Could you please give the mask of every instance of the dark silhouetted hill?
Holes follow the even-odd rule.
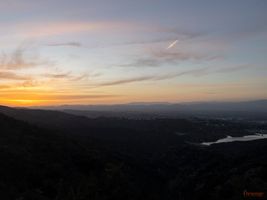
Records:
[[[267,128],[266,123],[245,122],[211,119],[170,119],[166,118],[141,120],[120,118],[99,118],[91,119],[61,112],[0,107],[0,199],[51,200],[71,200],[76,199],[83,200],[88,199],[99,200],[114,199],[118,200],[135,199],[157,200],[162,199],[170,200],[177,199],[244,199],[243,194],[244,190],[251,191],[261,191],[267,193],[267,144],[266,140],[227,143],[212,145],[208,147],[198,144],[202,141],[212,141],[221,137],[250,134],[256,131],[266,132]]]

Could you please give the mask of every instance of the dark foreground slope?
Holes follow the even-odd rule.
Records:
[[[145,197],[151,200],[153,195],[160,197],[160,192],[153,192],[160,184],[151,174],[147,174],[144,169],[134,165],[124,164],[124,162],[90,141],[85,142],[79,137],[74,138],[63,135],[56,131],[42,129],[0,114],[0,125],[1,129],[0,140],[0,157],[1,161],[0,170],[0,199],[60,199],[64,200],[73,199],[138,199]]]
[[[239,135],[238,129],[241,132],[265,127],[261,125],[247,125],[235,123],[217,121],[185,120],[133,120],[100,118],[91,120],[58,112],[49,112],[35,111],[34,117],[25,110],[18,110],[5,107],[5,113],[17,118],[12,118],[0,113],[0,157],[1,161],[0,170],[0,199],[38,199],[69,200],[76,199],[80,200],[95,199],[185,199],[243,199],[243,190],[267,192],[267,144],[266,140],[248,142],[244,143],[234,143],[215,145],[208,147],[196,145],[196,141],[211,140],[230,133]],[[24,117],[26,122],[17,119]],[[45,123],[41,122],[49,115]]]

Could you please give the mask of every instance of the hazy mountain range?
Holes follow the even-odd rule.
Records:
[[[150,103],[132,103],[126,104],[104,105],[65,105],[57,106],[35,107],[30,107],[35,109],[56,110],[63,111],[67,113],[93,118],[98,117],[112,117],[137,118],[148,119],[156,117],[170,117],[174,118],[181,117],[198,117],[229,118],[233,118],[258,119],[267,120],[267,100],[256,100],[254,101],[232,102],[201,102],[179,103],[163,103],[165,102],[157,103],[154,102]]]
[[[250,111],[263,112],[267,112],[267,100],[262,100],[249,101],[235,102],[199,102],[177,103],[168,103],[164,102],[156,103],[158,102],[144,103],[140,102],[140,103],[117,104],[111,105],[72,105],[50,106],[46,106],[32,107],[37,108],[57,110],[63,110],[67,109],[78,110],[82,110],[105,111],[146,111],[150,112],[165,111],[202,111],[200,110],[207,111]]]

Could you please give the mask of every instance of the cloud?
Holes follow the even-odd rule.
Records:
[[[89,75],[88,73],[83,73],[77,76],[72,77],[70,80],[73,81],[78,81],[86,79],[90,76]],[[90,74],[91,77],[95,75],[96,74]],[[97,74],[96,75],[97,77]]]
[[[149,25],[140,24],[139,23],[138,28],[150,33],[155,34],[159,33],[159,32],[164,34],[167,36],[156,38],[142,39],[134,40],[126,42],[120,42],[111,44],[110,46],[116,46],[135,45],[142,45],[151,44],[164,43],[168,43],[172,42],[176,40],[183,41],[188,41],[192,39],[194,39],[200,36],[204,35],[204,33],[196,32],[192,31],[188,31],[180,30],[174,28],[158,27],[153,26]]]
[[[159,51],[152,51],[152,56],[160,60],[172,62],[172,61],[176,61],[191,60],[205,60],[210,57],[209,56],[201,54],[202,53],[195,52],[191,52],[183,50],[171,51],[161,50],[157,50]]]
[[[52,46],[57,47],[60,46],[58,47],[63,46],[76,47],[80,47],[83,45],[81,43],[77,42],[69,42],[65,43],[54,43],[46,45],[48,46]]]
[[[175,41],[175,40],[184,41],[191,39],[192,39],[199,36],[198,34],[193,34],[195,33],[190,34],[190,33],[185,34],[181,32],[182,33],[178,33],[178,32],[172,35],[173,36],[168,36],[161,38],[150,39],[142,40],[131,41],[122,43],[113,44],[114,46],[119,45],[117,46],[126,45],[135,45],[150,44],[163,43],[167,43]]]
[[[71,72],[68,72],[64,73],[48,73],[41,75],[48,78],[59,79],[64,79],[72,77],[71,76]]]
[[[206,60],[204,61],[211,60],[212,60],[218,57],[214,56],[210,56],[199,53],[194,52],[178,51],[158,50],[156,51],[152,51],[150,55],[145,58],[138,58],[131,62],[131,63],[117,65],[115,66],[122,67],[159,67],[165,64],[177,64],[182,61],[193,60],[197,61],[198,60]]]
[[[137,59],[130,63],[124,64],[120,64],[115,66],[122,67],[156,67],[160,66],[163,62],[159,60],[151,58],[140,58],[138,59]]]
[[[248,69],[249,65],[239,65],[241,66],[222,67],[223,68],[213,67],[204,67],[197,69],[188,70],[180,72],[160,75],[143,76],[131,78],[123,79],[112,81],[102,83],[97,86],[111,86],[125,84],[137,82],[152,81],[156,81],[172,79],[178,77],[188,75],[194,76],[196,77],[210,74],[223,73],[228,73],[246,69]]]
[[[0,89],[2,90],[9,89],[9,91],[13,89],[24,87],[23,88],[35,87],[40,85],[40,82],[32,79],[30,77],[28,80],[14,79],[17,81],[12,83],[6,84],[4,84],[0,85]],[[0,78],[1,80],[1,76]],[[13,81],[13,78],[12,79]]]
[[[73,74],[72,72],[63,72],[59,73],[49,73],[41,74],[39,75],[46,78],[57,79],[63,79],[74,82],[76,81],[80,81],[86,79],[90,76],[95,76],[95,74],[93,74],[93,73],[89,75],[88,73]],[[97,77],[97,74],[96,75]]]
[[[118,97],[118,95],[97,94],[86,95],[64,94],[56,94],[58,93],[50,94],[32,93],[31,92],[29,93],[23,92],[23,98],[16,94],[16,91],[7,93],[3,94],[0,94],[0,97],[4,97],[8,99],[13,99],[14,101],[18,100],[22,100],[39,101],[58,101],[77,100],[82,100],[99,99],[103,99],[107,98]]]
[[[31,56],[27,55],[26,54],[27,50],[26,46],[22,46],[24,45],[20,46],[12,52],[8,54],[4,53],[0,56],[0,69],[11,70],[15,70],[29,68],[33,68],[42,65],[53,65],[53,62],[46,60],[43,59],[36,55]]]
[[[12,86],[8,85],[0,85],[0,90],[4,89],[8,89]]]
[[[34,103],[49,102],[53,102],[53,103],[57,102],[61,104],[64,102],[79,102],[83,101],[87,102],[91,100],[95,100],[99,101],[103,99],[107,99],[114,98],[118,97],[118,95],[97,94],[86,95],[74,94],[63,94],[51,93],[49,94],[45,93],[27,92],[14,89],[13,92],[8,92],[8,94],[6,90],[1,91],[0,95],[0,99],[5,100],[3,101],[11,102],[28,103],[32,105]],[[18,95],[18,93],[20,94],[22,95]]]
[[[8,69],[14,69],[25,68],[29,68],[34,66],[37,65],[33,62],[25,60],[24,56],[24,52],[25,50],[21,48],[18,48],[8,56],[4,53],[2,54],[1,59],[1,68]]]
[[[58,36],[71,34],[84,33],[104,31],[111,31],[115,32],[121,30],[128,31],[137,30],[140,28],[137,24],[121,21],[48,21],[40,23],[27,23],[15,24],[15,28],[13,28],[17,34],[23,37],[30,38],[35,38],[53,36]]]
[[[175,35],[168,37],[164,39],[157,39],[132,43],[128,43],[131,44],[166,43],[164,47],[162,46],[152,46],[148,53],[144,54],[140,57],[131,59],[133,60],[129,63],[114,65],[120,67],[159,67],[165,64],[172,65],[177,64],[183,61],[208,61],[216,59],[222,57],[215,54],[216,52],[214,48],[218,46],[217,43],[215,46],[212,41],[211,45],[213,49],[209,50],[213,52],[202,51],[198,49],[202,42],[197,41],[193,42],[187,40],[193,39],[202,35],[204,35],[199,33],[181,32],[177,30],[167,29],[162,29],[167,32],[173,31]],[[175,45],[179,41],[180,44]],[[208,45],[211,44],[207,41]],[[178,46],[175,49],[174,46]],[[205,50],[207,48],[204,46]],[[206,42],[204,45],[207,45]],[[193,48],[196,46],[197,48]]]
[[[205,68],[197,69],[190,70],[176,73],[172,73],[163,75],[161,75],[143,76],[131,78],[118,80],[107,82],[101,84],[98,86],[109,86],[125,84],[130,83],[136,82],[151,81],[165,80],[170,79],[181,76],[186,75],[191,75],[198,76],[203,74],[207,72],[208,68],[206,66]]]
[[[45,95],[47,96],[42,99],[47,100],[54,100],[52,99],[59,100],[69,100],[86,99],[100,99],[104,98],[117,97],[117,95],[109,95],[101,94],[103,95],[96,94],[98,95]]]
[[[38,81],[34,80],[30,79],[32,80],[27,80],[22,82],[22,83],[16,85],[19,87],[26,87],[24,88],[29,87],[34,87],[39,85],[40,83]]]
[[[217,73],[226,73],[238,71],[247,69],[251,67],[251,65],[245,64],[247,65],[243,65],[233,66],[221,68],[216,70]]]
[[[21,29],[23,32],[22,35],[30,37],[41,37],[66,34],[72,33],[83,32],[103,28],[102,25],[93,23],[79,22],[47,22],[49,23],[41,24],[21,24]],[[25,27],[24,31],[22,27]]]
[[[129,83],[138,82],[142,81],[153,80],[154,77],[152,76],[145,76],[141,77],[138,77],[126,79],[123,79],[114,81],[106,82],[99,85],[101,86],[108,86],[117,85]]]
[[[0,79],[3,80],[28,80],[31,78],[28,76],[20,75],[12,72],[2,71],[0,71]]]
[[[182,61],[205,61],[212,60],[217,57],[207,55],[202,53],[196,52],[191,52],[183,50],[169,51],[163,50],[159,50],[157,51],[152,51],[152,54],[150,59],[154,61],[156,65],[154,66],[160,66],[164,64],[177,64]]]

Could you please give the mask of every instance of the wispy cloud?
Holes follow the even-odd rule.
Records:
[[[181,76],[186,75],[192,75],[197,76],[207,72],[208,68],[202,68],[200,69],[196,69],[184,71],[182,72],[159,75],[143,76],[137,77],[117,80],[103,83],[98,86],[109,86],[125,84],[130,83],[136,82],[151,81],[165,80],[170,79]]]
[[[12,86],[9,85],[5,85],[4,84],[0,85],[0,90],[7,89],[8,89]]]
[[[4,71],[0,71],[0,79],[5,80],[28,80],[31,78],[28,76],[20,75],[16,73]]]
[[[251,68],[251,65],[245,64],[242,65],[232,66],[220,68],[216,70],[214,70],[218,73],[228,73],[237,71],[244,70]]]
[[[85,94],[86,95],[76,94],[57,94],[56,92],[53,94],[42,93],[32,92],[27,92],[23,91],[22,96],[18,95],[19,92],[15,90],[12,91],[14,92],[10,92],[6,93],[4,91],[0,93],[0,98],[5,99],[6,99],[11,102],[25,102],[23,103],[31,102],[29,103],[38,102],[54,102],[52,103],[59,102],[59,103],[66,102],[74,102],[79,101],[77,102],[85,101],[87,102],[91,100],[99,100],[115,98],[119,97],[118,95],[98,94],[93,94],[89,95]]]
[[[16,85],[16,86],[21,87],[27,88],[28,87],[35,87],[40,85],[40,82],[32,79],[28,79],[30,80],[26,80],[21,83],[17,84]]]
[[[220,67],[204,67],[197,69],[188,70],[180,72],[160,75],[141,76],[132,78],[123,79],[106,82],[100,84],[97,86],[110,86],[119,85],[137,82],[152,81],[156,81],[172,79],[178,77],[188,75],[197,77],[211,74],[222,73],[229,73],[237,71],[242,70],[248,69],[251,66],[247,65],[240,65],[240,66]]]
[[[0,84],[0,90],[5,90],[9,93],[11,89],[12,90],[16,89],[21,88],[19,89],[24,88],[32,88],[38,86],[40,86],[41,83],[39,81],[33,80],[34,79],[30,78],[30,76],[28,80],[15,79],[15,80],[14,82],[14,78],[11,77],[11,80],[13,80],[13,82],[9,82],[8,84]],[[2,79],[1,76],[0,79]],[[5,77],[7,77],[6,75]],[[9,78],[8,80],[10,80]],[[0,91],[2,92],[4,91]]]
[[[152,54],[153,58],[156,58],[160,60],[167,61],[171,62],[174,61],[192,60],[205,60],[210,59],[210,56],[204,54],[199,52],[192,52],[185,50],[168,51],[162,50],[158,50],[156,51],[152,51]]]
[[[152,76],[140,76],[142,77],[138,77],[125,79],[118,80],[107,82],[100,84],[100,86],[108,86],[117,85],[130,83],[137,82],[145,81],[149,80],[153,80],[155,78]]]
[[[66,72],[64,73],[48,73],[41,75],[44,77],[56,79],[64,79],[72,77],[71,76],[71,72]]]
[[[92,77],[94,76],[93,72],[92,74],[85,73],[75,74],[69,71],[70,72],[62,72],[48,73],[40,74],[41,77],[53,79],[58,79],[58,80],[60,79],[69,81],[73,82],[80,81],[87,79],[88,77]]]
[[[79,81],[87,79],[89,76],[91,76],[89,77],[98,76],[98,74],[91,74],[89,75],[88,73],[82,73],[82,74],[75,76],[71,77],[71,79],[69,80],[74,81]]]
[[[21,34],[27,37],[42,37],[49,36],[66,34],[82,32],[103,28],[102,25],[93,23],[79,22],[48,22],[44,24],[21,24],[21,28],[22,32]],[[23,26],[25,28],[23,29],[22,28]]]
[[[0,55],[0,69],[13,70],[23,69],[28,68],[33,68],[42,65],[51,65],[54,63],[51,61],[40,58],[38,55],[33,55],[29,56],[26,55],[27,49],[27,47],[22,45],[23,46],[20,46],[12,52],[8,54],[6,53],[2,53],[2,55]]]
[[[136,59],[130,63],[122,64],[118,64],[114,66],[123,67],[157,67],[161,65],[162,65],[163,62],[157,59],[149,58],[140,58]]]
[[[75,47],[80,47],[83,45],[81,43],[77,42],[68,42],[64,43],[52,43],[47,45],[47,46],[51,46],[58,47],[59,46],[60,48],[60,46]]]
[[[1,65],[0,63],[1,68],[8,69],[12,69],[29,68],[35,66],[36,66],[36,64],[35,62],[26,60],[24,56],[24,51],[26,51],[22,48],[19,48],[17,49],[9,55],[8,55],[4,53],[1,56]]]
[[[188,52],[180,50],[175,51],[159,50],[155,50],[151,52],[151,54],[143,58],[137,58],[135,59],[130,63],[116,65],[116,66],[123,67],[157,67],[161,66],[165,64],[177,64],[182,61],[192,60],[193,61],[205,61],[212,60],[216,58],[216,56],[210,56],[203,54],[195,52]]]
[[[119,30],[126,30],[130,31],[134,29],[138,29],[138,28],[137,24],[121,21],[45,21],[47,22],[39,23],[26,23],[16,24],[14,30],[16,30],[16,34],[25,38],[36,38],[52,36],[58,36],[63,35],[74,34],[94,32],[107,31],[111,31],[115,32]]]
[[[52,99],[59,100],[73,100],[77,99],[75,100],[84,99],[99,99],[106,98],[117,97],[117,95],[110,95],[100,94],[84,95],[71,95],[65,94],[67,95],[50,95],[49,97],[49,95],[43,98],[45,100],[54,100]]]
[[[126,42],[114,44],[115,45],[137,45],[148,44],[165,43],[169,43],[177,40],[180,41],[187,41],[193,39],[194,39],[203,35],[203,33],[191,32],[187,32],[179,30],[167,28],[159,27],[156,28],[150,27],[150,32],[152,28],[153,32],[154,30],[154,33],[160,32],[164,32],[168,34],[168,36],[157,38],[151,39],[153,38],[147,39],[142,39]]]

